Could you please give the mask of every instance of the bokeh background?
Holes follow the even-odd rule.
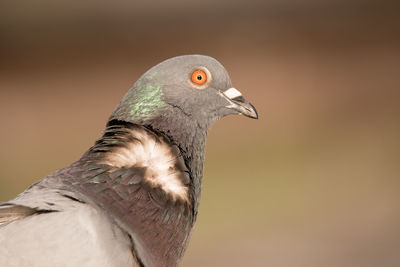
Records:
[[[107,118],[122,96],[139,76],[156,63],[176,55],[197,53],[210,55],[222,62],[229,71],[234,84],[257,107],[260,117],[258,121],[236,116],[225,118],[211,129],[208,140],[202,200],[197,225],[181,266],[269,266],[280,267],[303,266],[400,267],[400,9],[397,1],[237,0],[211,1],[100,1],[2,0],[0,8],[0,201],[8,200],[42,177],[76,160],[100,136]]]

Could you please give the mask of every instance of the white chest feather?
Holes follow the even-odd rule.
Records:
[[[118,168],[143,167],[147,168],[143,179],[155,187],[161,187],[164,191],[175,199],[179,199],[188,201],[188,188],[181,179],[182,170],[176,169],[176,164],[184,166],[183,159],[176,147],[169,145],[164,139],[155,137],[144,130],[136,130],[131,132],[135,140],[128,143],[123,147],[116,148],[113,152],[108,153],[104,160],[104,163]]]

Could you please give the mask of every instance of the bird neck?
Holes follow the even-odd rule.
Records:
[[[200,198],[201,190],[201,185],[203,174],[203,165],[207,133],[212,121],[197,119],[190,115],[185,113],[181,108],[172,105],[164,101],[153,100],[149,102],[158,105],[155,107],[142,107],[143,110],[149,110],[148,114],[143,111],[132,110],[130,107],[136,107],[139,102],[138,97],[133,97],[129,94],[134,94],[135,90],[130,90],[112,114],[109,120],[111,122],[116,120],[129,122],[134,124],[143,126],[157,133],[161,133],[169,138],[169,140],[180,148],[186,164],[190,170],[192,182],[194,189],[195,205],[194,209],[196,215]],[[140,82],[134,87],[142,90],[153,91],[155,85],[148,84],[149,88],[140,86]],[[142,94],[148,96],[148,94]]]
[[[201,188],[203,173],[203,164],[205,157],[205,147],[207,134],[210,127],[211,122],[206,121],[203,123],[199,123],[199,121],[188,115],[183,113],[183,111],[177,107],[170,106],[172,107],[167,109],[160,115],[147,121],[139,122],[143,125],[155,131],[160,132],[167,136],[174,143],[179,147],[184,157],[186,163],[191,173],[192,182],[194,189],[194,194],[195,204],[194,209],[196,215],[201,195]]]
[[[185,160],[186,165],[188,166],[191,174],[192,184],[194,191],[194,208],[195,216],[196,218],[201,195],[201,188],[203,173],[203,164],[205,157],[205,147],[207,134],[209,126],[199,124],[188,116],[172,116],[168,114],[165,114],[166,116],[159,117],[143,123],[144,126],[153,130],[164,134],[174,143],[179,147]]]

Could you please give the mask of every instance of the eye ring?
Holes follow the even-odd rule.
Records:
[[[206,72],[200,69],[196,69],[198,70],[193,71],[191,76],[191,80],[195,85],[199,85],[201,86],[205,84],[207,82],[208,78]]]

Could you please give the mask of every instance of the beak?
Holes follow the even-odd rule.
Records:
[[[219,92],[221,96],[225,98],[229,103],[226,107],[230,109],[234,110],[238,112],[241,114],[254,119],[258,119],[258,115],[256,110],[254,106],[244,98],[240,92],[236,89],[232,87],[222,92]]]

